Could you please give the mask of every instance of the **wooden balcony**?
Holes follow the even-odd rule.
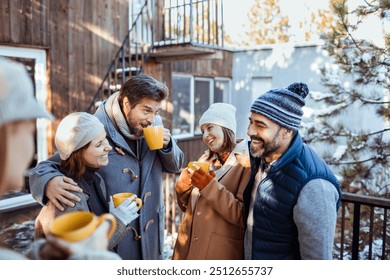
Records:
[[[149,57],[153,58],[156,62],[160,63],[166,61],[188,60],[195,59],[223,59],[223,50],[215,48],[202,46],[198,46],[190,43],[186,43],[184,44],[168,45],[160,47],[155,47],[150,51]]]

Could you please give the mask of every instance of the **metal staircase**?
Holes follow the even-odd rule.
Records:
[[[186,57],[195,57],[199,55],[206,55],[213,54],[215,49],[223,47],[223,0],[145,0],[134,19],[130,29],[121,46],[114,57],[103,80],[86,111],[93,112],[101,102],[120,89],[123,84],[131,77],[143,72],[145,63],[149,58],[157,61],[161,58],[175,60]],[[156,3],[164,6],[158,9]]]
[[[92,112],[99,106],[100,102],[108,98],[112,94],[119,90],[122,85],[129,78],[142,72],[143,67],[151,48],[150,40],[152,37],[152,32],[148,1],[146,0],[145,1],[134,21],[127,35],[123,41],[121,46],[114,57],[102,82],[86,111],[88,112]]]

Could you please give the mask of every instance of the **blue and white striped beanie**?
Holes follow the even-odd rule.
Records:
[[[299,129],[301,120],[303,113],[302,107],[305,105],[305,97],[309,94],[309,89],[305,83],[293,83],[286,88],[278,89],[274,89],[267,92],[258,97],[251,106],[251,112],[263,115],[264,116],[283,127],[296,131]]]

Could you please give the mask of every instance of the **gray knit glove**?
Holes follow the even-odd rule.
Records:
[[[134,201],[135,196],[131,196],[131,197],[122,202],[119,206],[115,208],[112,197],[110,197],[109,208],[109,212],[113,215],[119,220],[126,226],[130,224],[132,221],[139,217],[138,211],[138,207],[136,201]]]

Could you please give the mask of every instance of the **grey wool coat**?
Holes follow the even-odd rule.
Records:
[[[184,155],[173,138],[166,149],[149,151],[144,138],[137,140],[127,140],[138,148],[140,156],[139,160],[123,136],[119,133],[105,111],[105,103],[104,101],[95,114],[105,127],[108,141],[113,148],[109,155],[109,164],[99,169],[99,173],[105,181],[108,195],[123,192],[132,192],[142,199],[143,205],[140,211],[140,217],[127,226],[128,230],[116,248],[116,252],[124,259],[135,260],[147,260],[162,259],[165,222],[165,207],[163,198],[162,179],[163,172],[172,173],[178,172],[183,165]],[[34,169],[30,179],[30,187],[34,198],[43,205],[47,204],[47,199],[44,194],[46,185],[51,178],[62,175],[53,166],[49,160],[41,163]],[[156,118],[156,125],[161,124],[161,118]]]

